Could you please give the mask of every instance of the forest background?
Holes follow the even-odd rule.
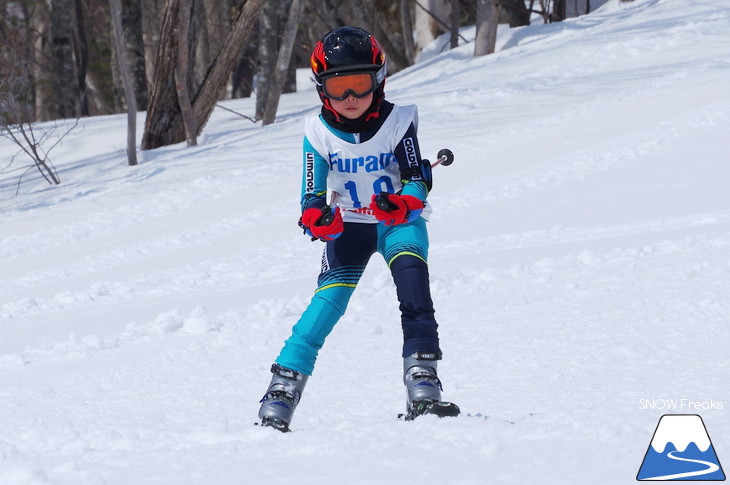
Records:
[[[537,21],[548,23],[591,12],[606,0],[296,0],[0,0],[0,135],[11,139],[19,148],[18,154],[26,162],[16,163],[16,158],[0,163],[0,173],[19,172],[18,188],[26,172],[37,168],[50,184],[61,183],[49,155],[54,146],[76,125],[65,124],[58,134],[56,124],[35,125],[39,122],[128,112],[128,163],[135,166],[137,146],[143,151],[185,141],[193,147],[219,100],[256,96],[255,113],[238,114],[254,123],[273,124],[281,94],[296,91],[296,69],[308,67],[311,48],[329,30],[344,25],[358,25],[376,35],[385,50],[391,75],[418,62],[421,51],[443,33],[451,37],[444,48],[452,48],[467,42],[459,33],[460,26],[476,25],[474,56],[493,54],[498,23],[517,27]],[[136,113],[146,111],[144,132],[140,144],[136,138]]]

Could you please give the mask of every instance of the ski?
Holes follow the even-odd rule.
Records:
[[[460,413],[460,408],[455,403],[440,401],[426,401],[417,401],[413,403],[407,413],[398,415],[399,419],[403,419],[406,421],[411,421],[422,415],[434,415],[440,418],[447,417],[457,417]]]
[[[272,417],[264,417],[260,423],[259,422],[253,423],[256,425],[254,426],[270,427],[282,432],[287,433],[292,432],[287,423],[282,420],[278,418]]]

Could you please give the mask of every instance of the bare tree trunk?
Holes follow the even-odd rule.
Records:
[[[257,20],[266,0],[248,0],[244,5],[212,66],[208,72],[200,91],[193,104],[199,133],[200,133],[207,122],[218,99],[217,94],[226,83],[232,71],[239,59],[249,37],[252,33]]]
[[[213,28],[206,2],[202,0],[198,0],[191,4],[191,16],[190,21],[191,27],[195,29],[195,36],[196,38],[194,56],[193,81],[199,87],[202,77],[212,63],[211,52],[214,36]]]
[[[296,69],[297,67],[294,63],[293,47],[296,41],[298,30],[298,24],[294,29],[294,38],[292,41],[292,52],[290,55],[283,83],[281,87],[281,93],[291,93],[296,92]],[[291,0],[290,2],[289,8],[280,10],[278,14],[277,22],[278,44],[280,49],[285,41],[284,39],[288,31],[287,24],[291,7]],[[299,16],[300,20],[303,10],[303,4]],[[309,65],[309,58],[307,58],[307,65]]]
[[[494,53],[496,46],[496,37],[499,18],[499,0],[477,0],[477,27],[474,56],[481,56]]]
[[[174,144],[184,140],[184,135],[174,82],[174,71],[177,59],[177,44],[174,32],[174,27],[180,3],[176,0],[165,0],[162,10],[162,16],[160,22],[160,33],[155,58],[155,68],[141,148],[143,150]]]
[[[142,8],[140,0],[121,0],[122,10],[122,25],[124,30],[125,46],[133,81],[135,99],[137,104],[137,109],[144,112],[147,108],[148,102],[148,97],[143,29]]]
[[[181,33],[179,28],[181,0],[165,0],[162,10],[162,17],[160,21],[160,32],[155,59],[155,71],[150,93],[150,97],[142,143],[143,150],[159,147],[181,142],[186,140],[181,101],[178,91],[177,81],[181,74],[178,70],[184,68],[185,87],[190,90],[190,72],[192,68],[190,60],[192,29],[188,27],[185,39],[180,39]],[[180,65],[179,42],[184,42],[186,46],[184,66]],[[190,10],[188,10],[188,23],[190,16]]]
[[[136,101],[134,93],[134,85],[128,60],[122,23],[122,9],[120,0],[109,0],[112,18],[113,32],[118,67],[122,78],[128,117],[127,130],[127,152],[128,164],[131,166],[137,165],[136,148]]]
[[[253,30],[253,34],[249,39],[232,73],[230,81],[231,85],[231,98],[237,98],[250,97],[253,91],[253,80],[256,73],[259,29],[257,24]],[[237,4],[237,0],[227,0],[227,10],[223,18],[227,20],[226,27],[230,30],[231,19],[238,10]],[[223,41],[223,35],[220,40]]]
[[[34,117],[35,121],[43,121],[52,119],[52,110],[53,99],[52,80],[50,76],[50,71],[47,66],[47,59],[51,58],[50,39],[50,31],[51,27],[50,10],[45,2],[36,6],[34,14],[30,17],[31,27],[37,32],[37,36],[34,41],[33,58],[33,69],[35,110]]]
[[[208,28],[206,28],[210,52],[218,52],[230,28],[230,21],[229,4],[227,0],[202,0],[201,5],[204,10],[204,17]],[[210,65],[210,62],[207,62],[206,67]]]
[[[246,47],[232,74],[231,85],[231,98],[241,98],[250,97],[253,91],[253,80],[256,73],[257,56],[259,40],[258,39],[258,28],[254,28],[252,35],[252,39],[248,42]]]
[[[74,44],[73,27],[74,23],[73,19],[74,13],[73,0],[53,0],[51,4],[51,42],[53,82],[53,98],[54,116],[62,118],[73,118],[77,116],[79,96],[77,77],[75,73]]]
[[[258,67],[256,78],[256,104],[255,119],[259,120],[263,119],[267,100],[268,100],[272,88],[278,50],[277,22],[278,12],[283,3],[290,0],[274,0],[268,2],[263,8],[259,20],[259,34]]]
[[[413,25],[411,15],[410,0],[400,0],[400,11],[403,36],[406,57],[412,65],[415,61],[415,49],[413,35]]]
[[[174,25],[179,3],[175,0],[166,0],[163,11],[160,38],[157,51],[155,75],[152,87],[142,146],[146,150],[184,141],[185,137],[181,112],[178,103],[174,82],[174,71],[177,61],[177,43],[174,31]],[[196,135],[200,134],[214,108],[222,89],[226,84],[235,65],[238,60],[266,0],[248,0],[244,5],[225,41],[208,71],[197,95],[193,97],[192,105],[196,120]]]
[[[449,31],[448,19],[451,14],[451,2],[446,0],[418,0],[416,3],[415,14],[416,56],[417,59],[423,49],[441,34]]]
[[[460,22],[460,6],[458,0],[452,0],[452,12],[451,16],[450,37],[450,48],[452,49],[458,47],[458,42]]]
[[[298,24],[300,19],[303,5],[303,0],[292,0],[291,6],[289,10],[287,25],[285,31],[279,51],[275,68],[273,81],[265,107],[263,115],[263,125],[267,125],[274,122],[280,98],[290,62],[293,47],[296,37]]]
[[[75,14],[75,24],[76,26],[74,38],[75,52],[75,57],[77,61],[77,81],[79,92],[79,114],[85,116],[89,116],[89,106],[86,79],[89,56],[86,34],[84,23],[83,6],[81,0],[74,0]]]
[[[188,82],[189,48],[188,39],[192,4],[192,0],[180,0],[178,16],[177,43],[177,62],[174,70],[175,84],[178,101],[181,112],[183,125],[187,146],[197,146],[197,141],[195,119],[190,98],[188,87]]]
[[[141,5],[143,13],[142,18],[142,23],[143,33],[142,37],[145,51],[145,68],[148,90],[148,104],[155,68],[155,55],[159,39],[161,14],[160,9],[162,2],[158,0],[141,0]]]
[[[191,59],[190,66],[190,72],[188,83],[190,92],[197,92],[208,69],[212,62],[212,57],[211,52],[217,52],[210,43],[209,27],[209,23],[203,0],[192,0],[189,27],[190,32],[188,37],[192,43],[189,55]],[[226,93],[222,90],[222,95]]]
[[[500,4],[501,8],[505,13],[508,19],[509,26],[514,27],[530,25],[530,13],[525,4],[525,0],[500,0]]]
[[[114,104],[116,93],[112,94],[115,81],[119,87],[118,92],[119,97],[124,96],[115,59],[109,0],[75,0],[83,6],[83,23],[88,49],[88,63],[85,70],[84,81],[84,86],[88,107],[88,116],[95,116],[115,113]],[[110,65],[113,69],[114,79],[110,74]],[[123,103],[119,103],[120,111]]]
[[[565,20],[566,16],[566,0],[554,0],[553,11],[551,17],[551,22],[557,22]]]

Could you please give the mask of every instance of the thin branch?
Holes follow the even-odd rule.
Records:
[[[20,192],[20,188],[22,181],[23,178],[27,173],[29,171],[33,168],[33,165],[29,165],[27,169],[20,176],[16,185],[16,191],[15,196],[17,197],[18,196]]]
[[[415,0],[415,4],[423,10],[445,29],[445,32],[449,32],[452,28],[444,22],[433,13],[422,5],[419,1]],[[466,43],[470,42],[466,38],[459,34],[459,37]]]
[[[216,104],[215,106],[235,114],[248,120],[252,122],[252,123],[256,123],[257,121],[253,118],[230,109],[223,106],[219,104]]]

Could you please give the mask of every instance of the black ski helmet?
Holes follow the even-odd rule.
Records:
[[[311,56],[311,67],[318,85],[321,84],[322,78],[332,75],[354,72],[371,71],[376,74],[376,81],[378,86],[384,82],[387,74],[385,55],[378,41],[369,33],[359,28],[346,26],[335,29],[324,36],[316,45]]]
[[[341,117],[332,107],[329,99],[323,94],[322,81],[327,76],[358,72],[374,72],[377,86],[374,91],[373,102],[366,117],[376,116],[380,105],[384,97],[384,86],[387,75],[387,69],[385,53],[376,38],[365,30],[356,27],[344,26],[333,30],[326,34],[314,47],[310,60],[311,67],[317,87],[317,91],[325,108],[339,121]]]

